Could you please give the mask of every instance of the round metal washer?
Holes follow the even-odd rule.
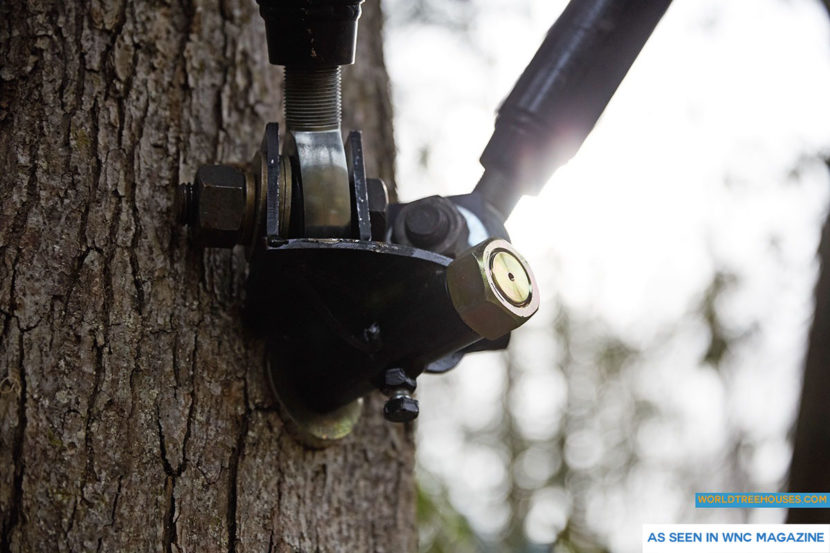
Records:
[[[271,365],[281,361],[269,359],[269,366],[266,371],[268,375],[272,391],[276,397],[281,417],[290,433],[301,443],[311,448],[320,449],[330,446],[338,442],[350,434],[361,416],[363,405],[362,398],[356,400],[328,413],[321,413],[313,411],[306,407],[298,400],[298,396],[289,379],[284,377],[288,374],[284,371],[273,370]]]
[[[495,286],[499,293],[510,303],[517,306],[523,306],[531,300],[532,288],[530,279],[521,262],[511,253],[505,250],[498,250],[491,255],[490,262],[490,269]]]

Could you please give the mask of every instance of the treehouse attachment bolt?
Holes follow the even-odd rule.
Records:
[[[415,379],[409,377],[403,369],[393,368],[385,371],[381,390],[391,398],[385,403],[383,412],[386,419],[391,422],[408,422],[417,418],[419,411],[418,401],[411,397],[411,393],[415,391],[417,385]]]

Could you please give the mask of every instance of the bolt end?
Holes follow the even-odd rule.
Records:
[[[419,402],[407,394],[397,394],[385,403],[383,412],[384,416],[387,421],[401,423],[413,421],[419,415]]]
[[[459,255],[447,268],[447,286],[454,307],[463,322],[479,335],[490,340],[496,340],[522,325],[535,314],[539,306],[539,291],[529,265],[507,241],[500,239],[489,239]]]
[[[174,203],[174,210],[177,222],[182,225],[192,225],[195,221],[195,186],[191,183],[182,183],[177,186]]]

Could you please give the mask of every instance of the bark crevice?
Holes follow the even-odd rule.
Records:
[[[15,430],[12,448],[12,457],[14,462],[11,499],[9,509],[4,518],[0,535],[0,553],[11,553],[12,533],[22,521],[22,510],[23,482],[25,466],[23,447],[27,423],[26,414],[26,406],[27,386],[25,370],[25,353],[24,340],[25,332],[20,328],[18,320],[18,367],[17,384],[19,397],[17,409],[17,425]]]
[[[175,485],[176,479],[175,475],[167,474],[165,481],[165,507],[163,516],[162,539],[162,548],[165,553],[173,553],[173,547],[177,541],[177,535],[175,521]]]
[[[245,448],[245,443],[249,428],[251,414],[247,389],[247,380],[243,380],[243,395],[245,408],[241,418],[234,448],[231,453],[228,471],[227,510],[228,543],[227,548],[228,553],[237,553],[238,529],[238,504],[239,482],[239,467]]]

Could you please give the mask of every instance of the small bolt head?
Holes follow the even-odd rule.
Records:
[[[389,396],[399,390],[404,390],[410,393],[414,392],[417,386],[416,380],[408,376],[404,370],[399,368],[393,368],[385,371],[381,391]]]
[[[446,213],[433,202],[423,202],[414,205],[411,209],[407,210],[405,218],[405,228],[407,237],[412,244],[421,247],[428,247],[437,243],[444,239],[450,228],[450,222]]]
[[[405,205],[400,211],[393,223],[393,241],[402,244],[409,245],[438,253],[442,255],[453,257],[468,247],[469,230],[465,219],[451,200],[440,196],[430,196]]]
[[[418,401],[407,395],[396,395],[387,401],[383,411],[385,419],[391,422],[409,422],[417,418],[419,411]]]
[[[539,309],[539,294],[535,280],[528,264],[506,240],[492,239],[483,242],[460,254],[447,268],[447,285],[453,305],[462,321],[478,334],[490,340],[498,339],[523,324]]]

